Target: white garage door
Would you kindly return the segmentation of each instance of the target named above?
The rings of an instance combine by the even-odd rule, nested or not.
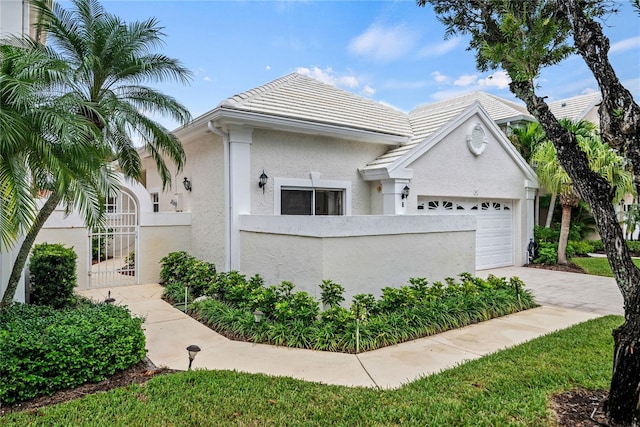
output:
[[[422,204],[425,214],[475,214],[477,218],[476,243],[476,269],[480,270],[513,265],[514,254],[513,241],[513,213],[511,201],[491,200],[473,200],[443,199],[428,199]]]

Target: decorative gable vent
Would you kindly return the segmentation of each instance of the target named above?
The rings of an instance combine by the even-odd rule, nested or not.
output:
[[[477,156],[481,155],[484,151],[486,147],[488,140],[486,133],[484,129],[480,124],[476,124],[472,129],[471,133],[467,137],[467,141],[469,149],[473,154]]]

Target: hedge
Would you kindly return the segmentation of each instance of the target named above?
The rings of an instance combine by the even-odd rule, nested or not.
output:
[[[48,306],[35,306],[16,303],[0,312],[0,395],[0,402],[9,403],[27,400],[41,395],[50,394],[62,389],[71,388],[89,382],[97,382],[140,362],[146,355],[144,334],[142,328],[142,319],[132,318],[127,308],[101,303],[97,304],[83,301],[74,309],[56,310]]]

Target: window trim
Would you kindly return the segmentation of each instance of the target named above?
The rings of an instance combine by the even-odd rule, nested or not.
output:
[[[351,216],[351,181],[325,180],[320,179],[319,174],[312,173],[310,179],[284,178],[274,178],[274,215],[281,215],[281,192],[283,188],[285,189],[313,190],[317,189],[326,190],[339,190],[343,191],[343,210],[344,214],[340,216]]]

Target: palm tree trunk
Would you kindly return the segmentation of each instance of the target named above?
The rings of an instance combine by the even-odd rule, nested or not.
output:
[[[37,236],[46,221],[54,211],[60,200],[60,196],[56,192],[52,192],[35,219],[20,247],[18,254],[14,263],[10,277],[8,281],[7,287],[0,303],[0,310],[11,304],[13,300],[23,271],[29,254]]]
[[[557,194],[553,193],[551,196],[550,202],[547,214],[545,225],[546,228],[550,228],[553,214],[556,202]]]
[[[560,233],[558,245],[558,264],[567,264],[568,262],[566,254],[571,217],[571,212],[572,208],[571,205],[562,204],[562,216]]]

